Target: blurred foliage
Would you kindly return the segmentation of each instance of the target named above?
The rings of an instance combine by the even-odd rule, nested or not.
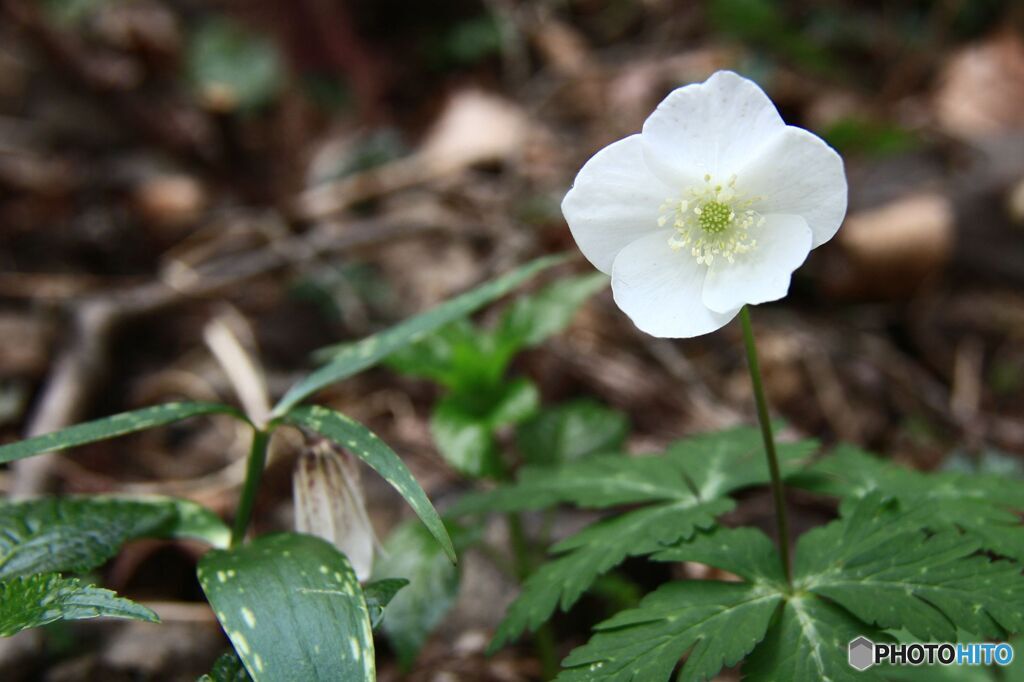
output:
[[[919,148],[921,144],[920,138],[913,132],[889,123],[871,121],[852,117],[842,119],[834,123],[823,132],[824,139],[841,153],[848,154],[860,154],[878,157],[903,153]]]
[[[267,37],[224,17],[215,17],[205,21],[190,35],[186,64],[188,78],[204,105],[218,111],[251,110],[269,104],[285,84],[285,69],[276,44]]]

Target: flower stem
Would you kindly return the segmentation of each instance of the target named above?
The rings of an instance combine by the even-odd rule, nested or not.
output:
[[[231,547],[236,546],[241,543],[245,536],[253,509],[256,494],[258,490],[264,469],[267,453],[270,435],[268,431],[256,429],[254,431],[250,454],[248,459],[247,472],[234,522],[231,539]]]
[[[789,547],[790,538],[789,525],[783,487],[769,414],[751,321],[749,307],[744,305],[740,313],[749,371],[752,382],[760,426],[769,468],[775,510],[779,549],[784,573],[788,584],[792,585],[791,565]]]

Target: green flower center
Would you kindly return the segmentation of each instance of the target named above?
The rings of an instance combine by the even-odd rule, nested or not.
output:
[[[717,201],[711,201],[704,204],[699,208],[698,221],[699,225],[706,233],[717,234],[723,232],[731,226],[735,215],[732,209],[727,204]]]

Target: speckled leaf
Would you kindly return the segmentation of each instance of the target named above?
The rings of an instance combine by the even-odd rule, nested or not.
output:
[[[93,442],[112,438],[201,415],[218,414],[227,414],[243,419],[236,409],[221,404],[192,402],[170,403],[119,414],[69,427],[55,432],[0,446],[0,464],[43,453],[61,450]]]
[[[303,406],[294,409],[284,416],[283,422],[310,429],[329,439],[361,459],[385,479],[402,495],[443,548],[450,559],[454,562],[456,557],[451,541],[444,524],[422,489],[399,456],[377,436],[361,424],[342,414],[320,406]]]
[[[109,617],[158,622],[158,617],[148,608],[117,596],[114,592],[89,585],[76,578],[63,578],[55,573],[19,577],[0,581],[0,636],[10,636],[23,630],[62,620],[75,620],[99,617]]]
[[[539,272],[564,260],[564,256],[548,256],[533,261],[511,272],[441,304],[426,312],[406,320],[398,325],[357,342],[323,349],[316,354],[318,358],[328,362],[291,388],[274,409],[274,416],[281,416],[303,400],[324,387],[353,375],[376,364],[396,350],[422,339],[431,332],[452,321],[468,315],[488,303],[506,294]]]
[[[330,544],[312,536],[284,533],[261,537],[248,544],[228,550],[215,550],[202,557],[197,572],[200,583],[223,628],[254,682],[334,682],[339,680],[370,682],[375,680],[374,648],[368,611],[359,583],[347,559]]]
[[[0,578],[58,571],[82,572],[101,565],[116,554],[123,543],[142,537],[170,537],[200,539],[218,547],[226,546],[231,532],[216,515],[195,503],[168,498],[73,497],[69,498],[47,498],[25,501],[0,503]]]

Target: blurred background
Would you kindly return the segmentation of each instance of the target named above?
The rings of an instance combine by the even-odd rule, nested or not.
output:
[[[0,434],[6,440],[173,398],[234,400],[230,384],[210,349],[208,324],[223,323],[262,361],[271,393],[277,397],[307,368],[315,348],[371,333],[543,253],[575,249],[558,205],[583,160],[608,143],[634,131],[669,90],[728,67],[759,81],[788,121],[818,133],[846,157],[851,211],[836,239],[813,253],[784,302],[759,307],[754,314],[771,401],[792,432],[859,444],[916,468],[980,468],[1017,476],[1024,468],[1024,7],[1013,0],[866,1],[676,0],[224,0],[0,0]],[[518,359],[514,371],[532,377],[549,401],[589,395],[628,414],[631,452],[651,451],[680,436],[752,420],[752,403],[737,327],[680,344],[638,334],[605,291],[584,308],[567,333]],[[194,580],[195,546],[135,543],[104,571],[106,583],[134,598],[158,602],[166,624],[113,623],[66,626],[0,644],[0,679],[191,680],[227,645]],[[210,419],[84,448],[74,457],[31,460],[0,472],[0,491],[9,495],[116,490],[184,495],[230,514],[242,478],[247,442],[230,420]],[[378,654],[382,680],[535,680],[540,673],[528,647],[487,658],[481,652],[513,589],[485,566],[468,562],[455,612],[429,640],[412,672],[402,674],[383,639]],[[377,368],[324,393],[321,400],[365,422],[402,454],[439,508],[468,485],[436,454],[425,419],[439,392],[428,384]],[[291,472],[299,443],[277,442],[255,521],[260,532],[291,526]],[[405,511],[383,482],[364,476],[376,531],[384,536]],[[797,516],[800,528],[819,520],[813,509]],[[577,643],[597,617],[576,623]]]

